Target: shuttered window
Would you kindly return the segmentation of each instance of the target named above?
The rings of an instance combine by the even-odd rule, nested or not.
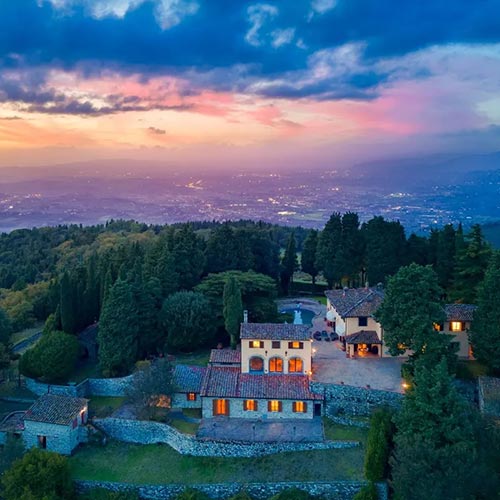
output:
[[[213,401],[213,415],[216,416],[229,416],[229,400],[223,399],[216,399],[214,400]]]
[[[293,403],[293,412],[296,413],[307,413],[307,403],[302,401],[296,401],[294,402]]]
[[[282,402],[278,400],[271,400],[269,401],[268,402],[268,411],[271,412],[282,412]]]

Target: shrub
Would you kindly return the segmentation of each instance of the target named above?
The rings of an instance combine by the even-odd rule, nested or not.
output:
[[[8,500],[30,499],[70,500],[74,498],[73,484],[71,479],[69,465],[67,459],[55,453],[49,452],[34,448],[25,454],[24,457],[14,462],[10,469],[5,472],[2,479],[3,491],[3,499]]]
[[[73,370],[78,358],[79,344],[74,336],[62,332],[56,331],[42,336],[41,340],[31,349],[25,352],[20,360],[19,368],[22,374],[31,378],[41,378],[46,381],[51,383],[56,382],[63,382],[67,380]]]
[[[306,492],[297,488],[289,488],[271,497],[270,500],[312,500],[315,498]]]
[[[181,493],[176,497],[176,500],[211,500],[209,496],[205,493],[196,489],[188,488]]]
[[[370,481],[379,481],[385,478],[387,472],[389,455],[390,455],[393,430],[392,417],[392,413],[385,409],[375,410],[370,419],[370,428],[368,434],[364,468],[365,470],[365,477]]]
[[[245,491],[241,491],[236,494],[237,495],[232,496],[229,500],[252,500],[252,497]]]
[[[378,493],[375,484],[372,482],[368,483],[370,484],[364,486],[354,497],[353,500],[378,500]]]

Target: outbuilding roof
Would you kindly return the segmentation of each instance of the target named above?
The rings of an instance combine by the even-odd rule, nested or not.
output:
[[[239,365],[241,362],[241,351],[237,350],[229,349],[212,349],[210,354],[209,363],[215,364],[230,365]]]
[[[324,396],[311,392],[309,386],[309,377],[302,375],[294,375],[264,374],[260,375],[241,373],[240,368],[210,366],[204,378],[201,393],[201,397],[232,398],[268,399],[311,400],[322,400]]]
[[[332,305],[341,317],[367,317],[372,316],[381,304],[384,298],[384,290],[381,288],[345,288],[341,290],[329,290],[324,293]]]
[[[31,421],[61,425],[69,425],[79,415],[81,411],[87,409],[88,399],[50,394],[44,394],[29,408],[24,417],[24,421]]]
[[[281,323],[241,323],[241,339],[270,340],[294,340],[301,341],[310,340],[310,327],[306,325],[302,325]]]
[[[206,371],[205,367],[179,364],[175,366],[173,377],[173,381],[176,392],[192,392],[199,393],[201,388],[203,378]]]
[[[375,331],[363,330],[351,334],[345,337],[346,343],[349,344],[382,344],[382,342]]]
[[[469,322],[473,320],[474,313],[478,306],[471,304],[445,304],[445,312],[447,321],[469,321]]]

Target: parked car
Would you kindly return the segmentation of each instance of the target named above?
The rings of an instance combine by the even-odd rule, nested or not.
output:
[[[330,335],[331,340],[334,341],[338,340],[339,338],[338,334],[337,334],[334,332],[333,331]]]
[[[316,340],[320,341],[322,340],[321,333],[319,331],[315,331],[313,334],[313,338]]]
[[[322,331],[321,333],[321,337],[326,341],[330,341],[331,340],[329,335],[327,331]]]

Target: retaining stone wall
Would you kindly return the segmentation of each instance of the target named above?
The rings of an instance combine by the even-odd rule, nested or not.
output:
[[[352,499],[365,483],[360,481],[335,481],[333,482],[255,483],[242,484],[238,483],[196,484],[190,486],[204,492],[212,499],[225,500],[242,490],[246,491],[254,498],[258,500],[265,500],[287,488],[296,487],[313,495],[321,495],[328,500],[347,500]],[[188,486],[179,484],[159,485],[135,485],[123,483],[88,481],[75,481],[77,492],[84,493],[95,488],[103,488],[113,491],[137,491],[141,499],[162,500],[169,500],[174,498]],[[386,483],[378,483],[377,487],[380,500],[387,500],[388,496]]]
[[[25,378],[27,388],[39,396],[48,393],[67,396],[80,397],[97,396],[120,397],[125,395],[126,388],[128,387],[133,379],[133,375],[121,378],[97,379],[87,379],[78,384],[60,385],[43,383],[29,378]]]
[[[311,391],[325,395],[325,412],[326,416],[331,417],[342,415],[350,415],[354,416],[358,415],[369,416],[373,408],[384,406],[395,408],[399,408],[403,399],[403,395],[399,393],[342,385],[328,384],[324,384],[317,382],[311,382]]]
[[[256,443],[234,442],[221,442],[206,440],[200,440],[193,436],[182,434],[172,427],[164,423],[148,421],[129,420],[109,417],[104,419],[93,419],[93,425],[110,437],[119,441],[140,444],[148,444],[163,443],[167,444],[180,453],[185,455],[213,457],[258,457],[288,451],[304,451],[309,450],[350,448],[359,446],[359,442],[351,441],[334,441],[303,443]]]

